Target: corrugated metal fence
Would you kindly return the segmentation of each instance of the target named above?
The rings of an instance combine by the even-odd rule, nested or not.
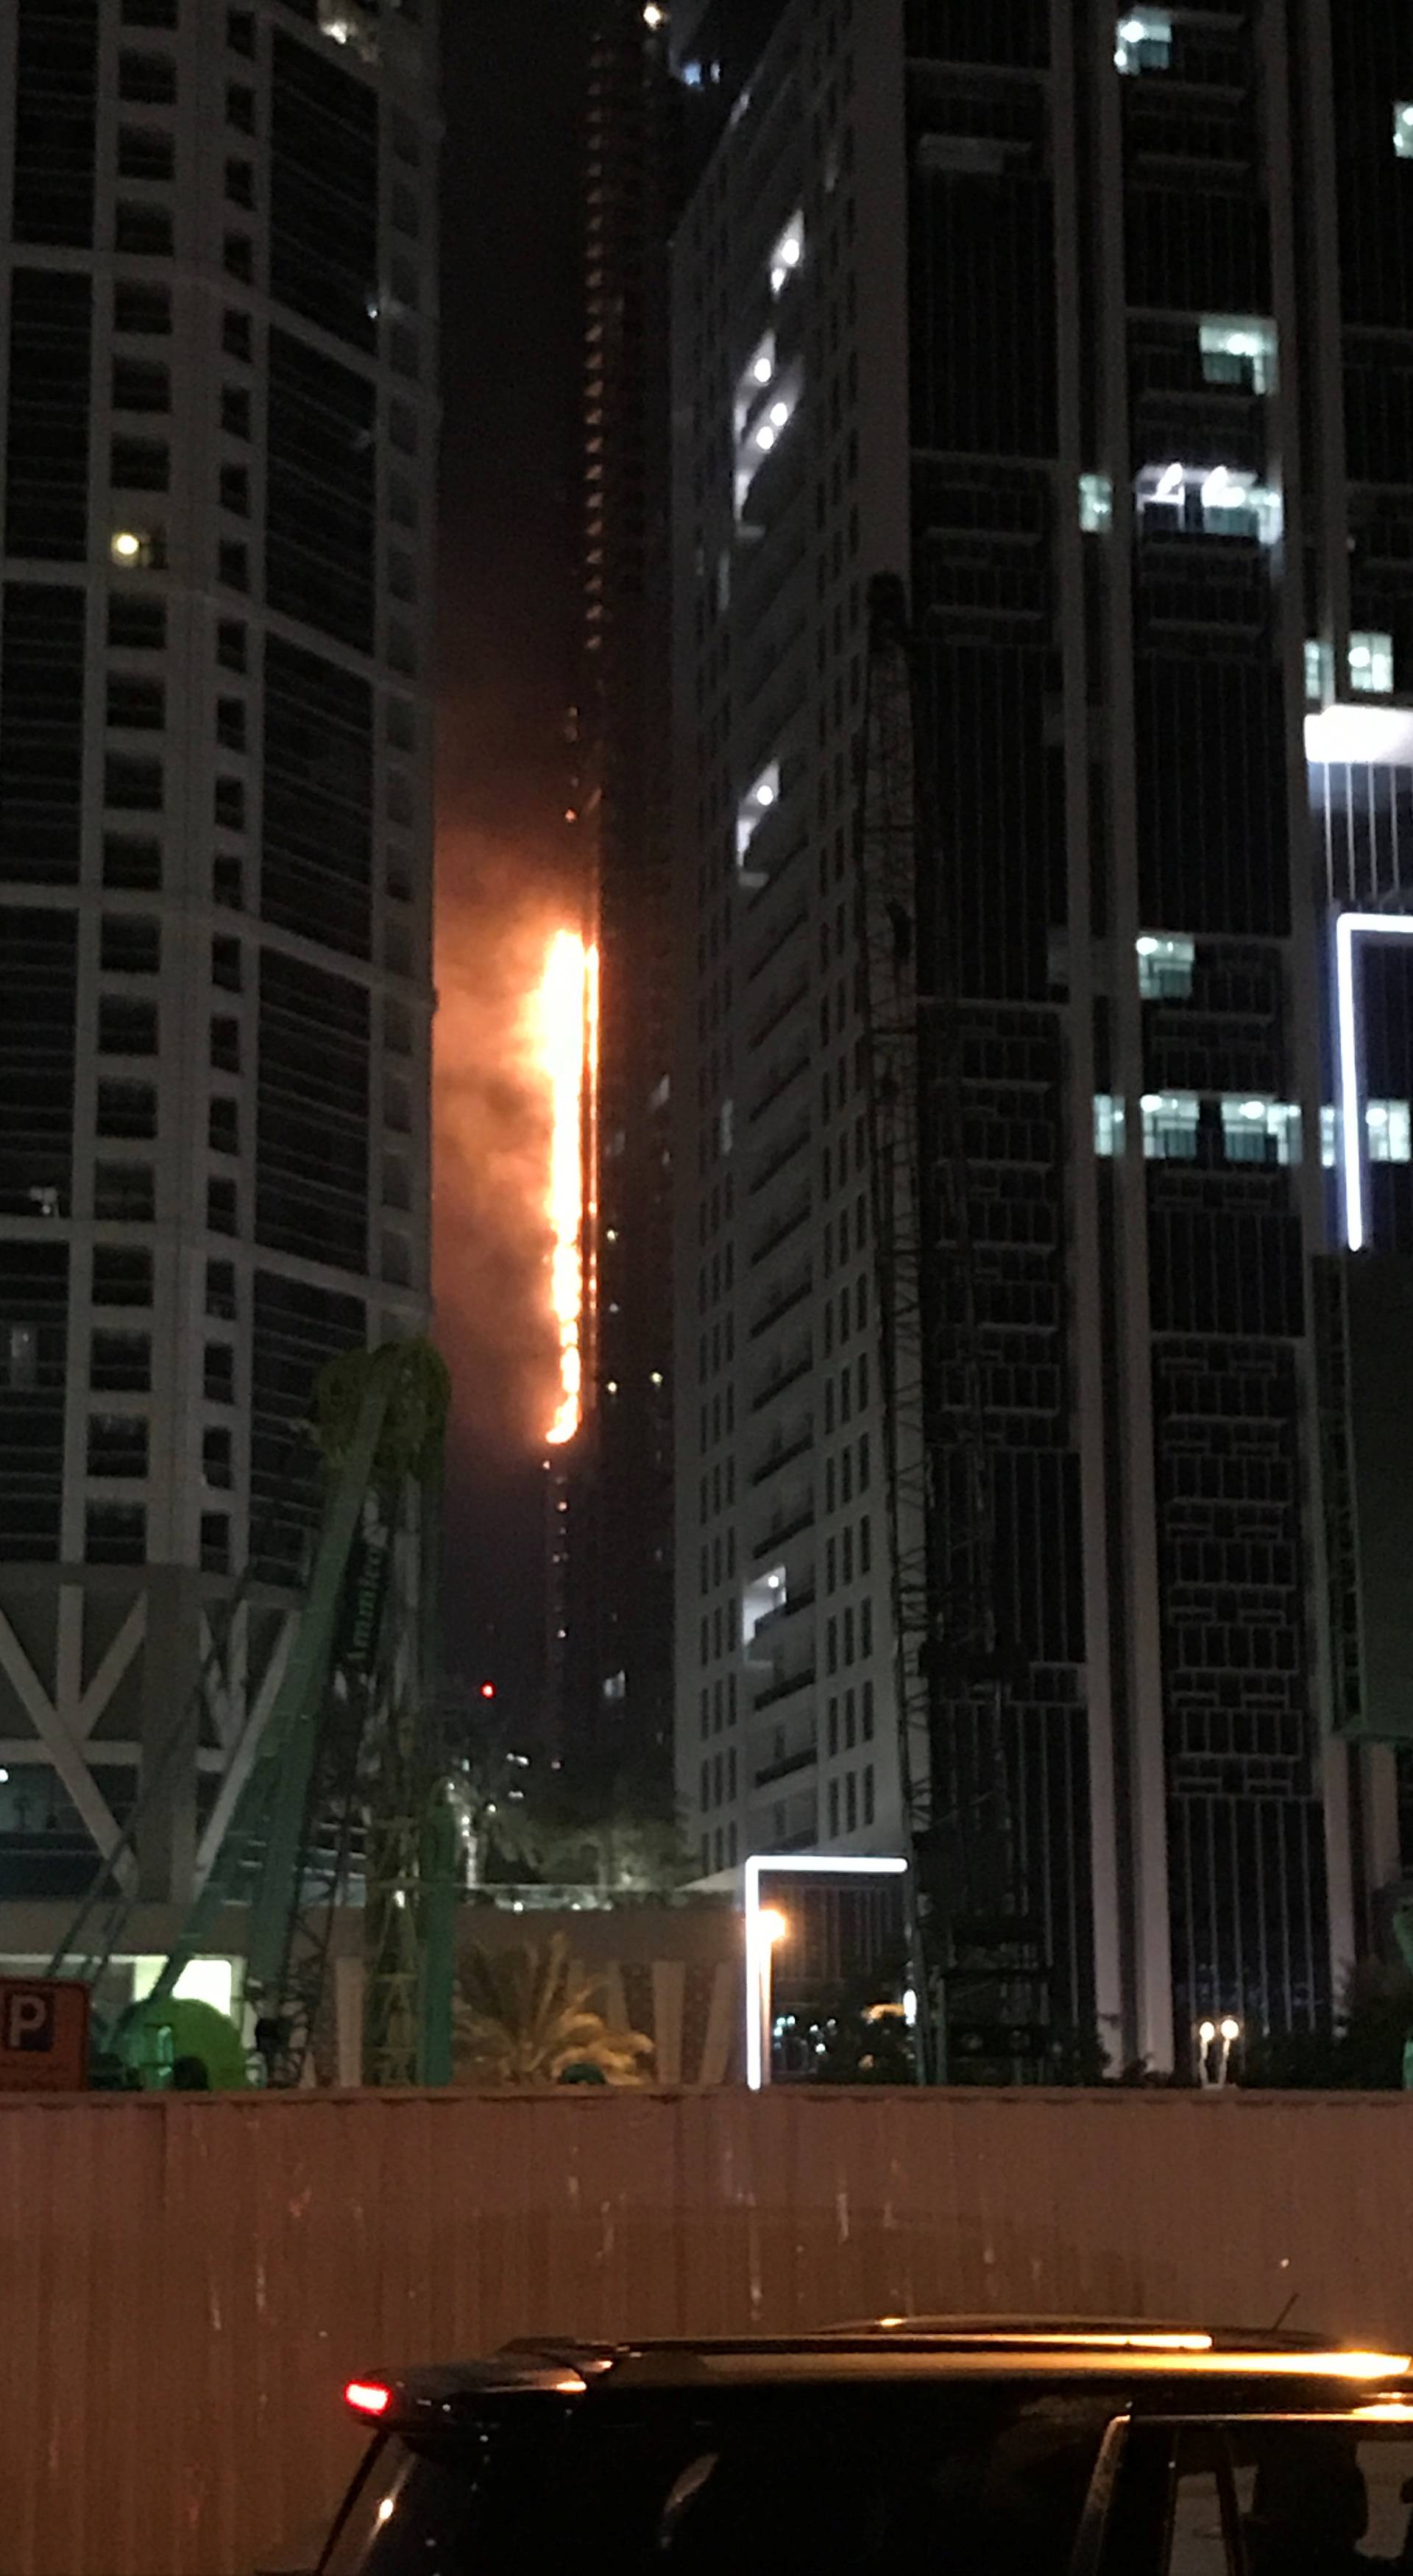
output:
[[[1267,2325],[1297,2296],[1296,2321],[1399,2343],[1413,2335],[1413,2099],[1372,2097],[800,2092],[639,2095],[574,2090],[540,2097],[432,2094],[0,2101],[0,2576],[247,2576],[274,2542],[331,2508],[359,2448],[337,2402],[342,2379],[355,2368],[485,2351],[510,2333],[557,2329],[596,2336],[775,2329],[904,2309],[1110,2311]]]

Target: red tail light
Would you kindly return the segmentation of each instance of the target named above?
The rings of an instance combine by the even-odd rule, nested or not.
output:
[[[384,2383],[355,2379],[346,2384],[343,2392],[346,2405],[358,2415],[375,2420],[382,2417],[392,2404],[393,2390]]]

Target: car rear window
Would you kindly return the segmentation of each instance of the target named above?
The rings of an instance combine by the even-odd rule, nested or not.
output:
[[[323,2576],[484,2576],[496,2570],[563,2576],[600,2564],[632,2576],[745,2576],[752,2560],[776,2576],[921,2569],[938,2576],[1061,2576],[1068,2564],[1104,2430],[1116,2407],[1100,2391],[1065,2397],[894,2385],[591,2393],[573,2402],[530,2394],[481,2406],[452,2437],[387,2437],[375,2447],[325,2558]]]

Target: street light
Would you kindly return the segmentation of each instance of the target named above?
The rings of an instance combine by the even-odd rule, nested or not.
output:
[[[1226,2014],[1218,2022],[1206,2017],[1196,2025],[1199,2083],[1203,2088],[1222,2089],[1228,2082],[1232,2049],[1242,2036],[1242,2024],[1234,2017]]]
[[[773,1977],[773,1949],[789,1933],[789,1923],[776,1907],[761,1905],[761,1875],[901,1876],[907,1870],[906,1859],[892,1856],[790,1855],[753,1854],[745,1860],[743,1876],[743,1902],[745,1949],[745,2011],[746,2079],[749,2089],[759,2090],[771,2080]]]

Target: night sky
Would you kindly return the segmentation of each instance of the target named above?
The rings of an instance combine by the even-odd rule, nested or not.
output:
[[[585,896],[572,832],[564,822],[570,768],[564,721],[575,692],[579,156],[582,0],[463,0],[446,11],[443,223],[443,443],[440,590],[435,1268],[439,1339],[457,1380],[448,1480],[447,1664],[470,1681],[495,1676],[508,1720],[534,1722],[543,1611],[538,1430],[546,1419],[552,1350],[540,1298],[542,1247],[534,1200],[545,1170],[540,1104],[517,1061],[520,1010],[550,928],[579,918]]]

